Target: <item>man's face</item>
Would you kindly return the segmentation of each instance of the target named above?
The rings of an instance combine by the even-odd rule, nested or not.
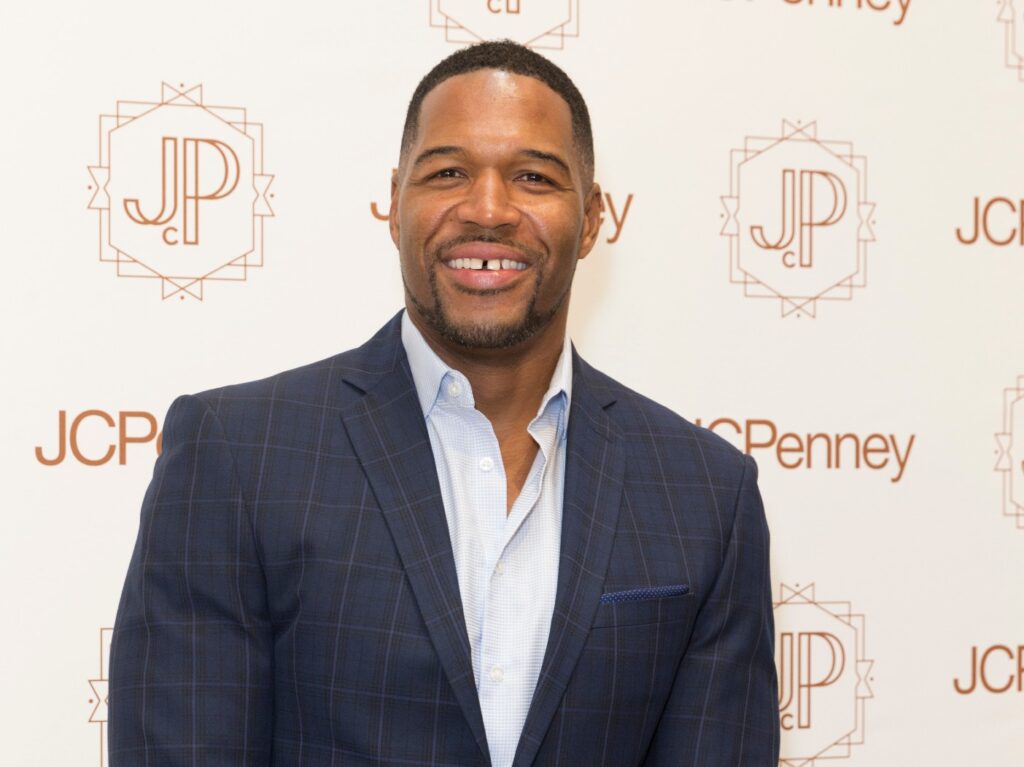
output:
[[[417,134],[393,180],[390,229],[399,252],[407,307],[418,323],[451,344],[472,348],[503,348],[525,341],[559,318],[563,327],[576,262],[590,252],[598,233],[600,192],[595,184],[584,190],[584,170],[574,143],[569,105],[544,83],[533,78],[489,69],[451,77],[432,90],[422,102]]]

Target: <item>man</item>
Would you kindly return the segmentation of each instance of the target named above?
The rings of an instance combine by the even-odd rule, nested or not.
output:
[[[681,765],[765,767],[777,764],[777,709],[767,531],[753,462],[717,438],[589,367],[565,338],[570,289],[577,261],[588,255],[598,235],[600,189],[593,181],[593,148],[587,108],[564,72],[531,50],[504,41],[474,46],[444,60],[423,79],[410,103],[393,190],[389,229],[400,255],[407,307],[361,348],[267,379],[177,399],[170,409],[115,627],[110,674],[110,759],[112,767],[182,765],[574,765]]]

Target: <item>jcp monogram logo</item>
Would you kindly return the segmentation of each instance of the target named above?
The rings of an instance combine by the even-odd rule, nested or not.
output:
[[[159,278],[163,297],[203,298],[206,281],[245,281],[249,270],[263,265],[263,220],[271,215],[268,189],[274,177],[263,173],[263,125],[250,121],[244,108],[204,105],[202,86],[174,88],[164,82],[160,102],[118,102],[116,113],[100,116],[100,164],[89,167],[93,180],[90,207],[100,214],[100,260],[116,263],[118,276]]]
[[[226,142],[210,139],[189,137],[181,138],[163,136],[162,141],[162,154],[159,210],[151,217],[145,214],[138,198],[127,198],[122,202],[127,216],[136,224],[162,226],[172,221],[178,212],[180,203],[182,240],[176,239],[180,228],[168,225],[162,231],[162,239],[168,244],[199,245],[200,202],[223,199],[234,192],[238,185],[240,173],[240,163],[235,150]],[[218,158],[213,164],[221,170],[217,185],[208,191],[201,191],[201,168],[200,159],[204,152],[208,157],[201,167],[205,169],[209,161]]]
[[[778,665],[781,727],[785,730],[812,728],[812,691],[836,684],[846,671],[846,659],[842,641],[835,635],[826,631],[794,632],[785,631],[780,634],[778,649]]]
[[[783,732],[780,756],[780,765],[811,767],[817,760],[848,757],[853,746],[863,743],[865,701],[873,696],[870,686],[873,661],[866,659],[864,648],[864,615],[854,614],[848,602],[827,602],[816,600],[814,584],[791,587],[783,584],[774,607],[776,631],[776,659],[779,682],[780,721]]]
[[[871,217],[875,206],[866,199],[866,159],[854,153],[851,143],[818,140],[816,123],[802,125],[784,121],[780,137],[747,137],[743,148],[732,150],[730,194],[721,198],[725,209],[722,234],[730,239],[730,280],[743,286],[746,296],[780,300],[783,315],[816,316],[818,300],[850,300],[855,288],[864,287],[868,243],[874,240]]]
[[[750,235],[756,245],[764,250],[779,253],[782,264],[785,268],[801,268],[808,269],[814,267],[814,232],[816,228],[833,226],[839,223],[846,213],[847,203],[846,186],[838,176],[827,171],[784,168],[782,172],[781,218],[778,238],[770,239],[763,225],[750,226]]]

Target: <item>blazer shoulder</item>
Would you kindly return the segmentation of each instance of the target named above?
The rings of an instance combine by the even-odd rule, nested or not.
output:
[[[704,427],[698,426],[667,407],[634,390],[588,365],[587,376],[593,389],[602,393],[602,399],[615,401],[606,411],[626,440],[632,443],[631,447],[670,443],[679,447],[681,455],[703,461],[719,475],[724,473],[738,480],[746,468],[749,457],[725,439]]]
[[[358,383],[385,374],[395,365],[394,354],[387,360],[378,355],[367,355],[364,346],[257,379],[213,388],[197,392],[192,396],[204,403],[225,425],[238,418],[248,420],[272,408],[276,410],[282,407],[298,418],[324,408],[340,412],[363,393]]]

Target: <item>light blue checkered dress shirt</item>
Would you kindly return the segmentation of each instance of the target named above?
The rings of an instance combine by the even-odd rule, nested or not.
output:
[[[464,609],[478,695],[493,767],[511,766],[538,679],[550,629],[558,574],[569,402],[572,381],[571,348],[568,336],[537,414],[527,429],[540,448],[522,491],[507,516],[506,476],[497,439],[489,420],[476,408],[470,383],[463,374],[447,366],[430,347],[405,312],[402,319],[402,339],[424,415],[438,475]]]

